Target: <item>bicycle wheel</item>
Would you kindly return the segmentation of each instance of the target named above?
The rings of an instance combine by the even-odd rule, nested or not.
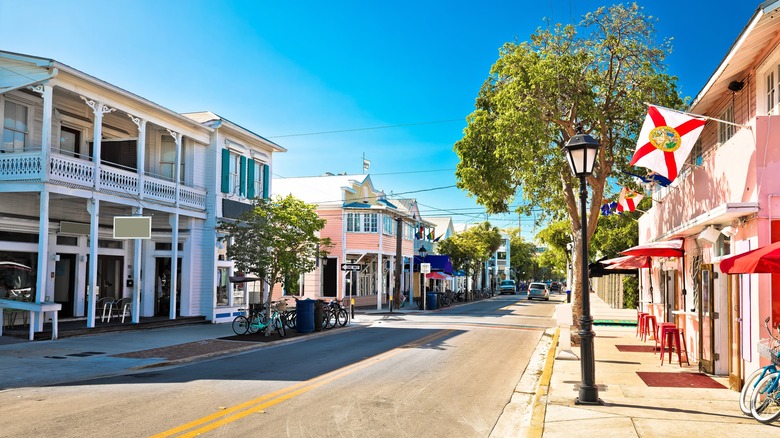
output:
[[[274,324],[276,332],[278,333],[280,337],[284,338],[286,334],[285,327],[285,323],[283,319],[282,315],[278,314],[274,316]]]
[[[337,324],[338,324],[343,327],[344,326],[348,323],[348,319],[349,317],[348,312],[344,309],[339,309],[337,313],[336,314],[336,318]]]
[[[285,319],[286,327],[287,328],[291,329],[296,328],[296,311],[294,310],[288,310],[285,315]]]
[[[256,314],[252,318],[248,325],[248,329],[249,333],[254,334],[260,330],[265,328],[264,319],[265,321],[264,315]]]
[[[249,321],[244,315],[240,315],[235,317],[232,323],[232,328],[234,332],[238,335],[243,335],[247,333],[249,326]]]
[[[758,382],[764,372],[764,368],[762,367],[750,374],[745,380],[745,382],[741,391],[739,402],[740,408],[745,415],[752,416],[751,410],[750,409],[751,397]]]
[[[780,391],[777,380],[780,376],[777,372],[766,376],[760,380],[751,397],[751,413],[756,420],[765,424],[771,423],[780,417]]]

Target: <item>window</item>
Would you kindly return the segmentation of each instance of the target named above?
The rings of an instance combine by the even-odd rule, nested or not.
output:
[[[160,170],[162,177],[171,181],[175,180],[176,148],[177,148],[176,143],[173,137],[166,135],[162,135],[160,142],[161,146],[160,159]],[[183,139],[180,160],[180,169],[179,182],[183,182],[184,178],[183,142]]]
[[[388,215],[383,215],[383,234],[388,235],[395,235],[395,221],[393,217]]]
[[[347,213],[347,232],[361,232],[360,223],[360,214],[354,213]]]
[[[228,268],[224,267],[218,267],[217,271],[216,306],[229,306],[228,296],[229,276],[229,272]]]
[[[60,132],[59,152],[65,155],[72,157],[78,155],[79,151],[81,132],[75,129],[62,126]]]
[[[695,143],[688,158],[688,164],[694,167],[701,166],[703,162],[702,147],[702,141],[700,136]]]
[[[376,233],[378,228],[378,223],[377,214],[363,214],[363,232]]]
[[[254,160],[250,162],[254,172],[250,173],[250,175],[253,175],[253,181],[251,182],[253,189],[248,197],[252,198],[256,196],[260,196],[264,193],[263,186],[264,186],[263,163]]]
[[[229,189],[228,193],[234,195],[240,195],[240,156],[231,152],[230,156],[229,179]]]
[[[766,77],[766,111],[768,115],[772,113],[776,103],[776,91],[775,72],[770,70]],[[780,68],[780,66],[777,67]]]
[[[28,107],[6,100],[4,105],[3,128],[3,141],[1,150],[4,152],[22,152],[27,144],[28,130]]]
[[[734,134],[734,125],[728,123],[724,123],[720,122],[718,132],[718,140],[720,144],[722,144],[729,140]],[[734,116],[733,107],[729,106],[720,116],[719,118],[725,121],[729,122],[734,123]]]

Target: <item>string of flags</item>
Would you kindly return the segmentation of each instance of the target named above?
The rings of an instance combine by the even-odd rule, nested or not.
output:
[[[646,184],[656,184],[662,187],[668,187],[678,175],[709,118],[653,105],[648,105],[648,112],[639,135],[634,154],[629,165],[647,168],[648,172],[646,176],[624,171],[625,174],[636,177]],[[630,211],[634,211],[644,195],[623,186],[620,193],[618,203],[605,201],[601,208],[602,215],[606,215]]]

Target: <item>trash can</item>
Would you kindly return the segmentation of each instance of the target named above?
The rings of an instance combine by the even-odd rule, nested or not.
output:
[[[298,300],[296,306],[296,330],[300,333],[310,333],[314,331],[314,313],[315,301],[310,299],[303,300]]]
[[[314,331],[322,331],[323,327],[323,302],[320,300],[314,300],[313,321],[313,327]]]
[[[428,292],[427,294],[426,292],[426,301],[427,299],[426,306],[427,310],[434,310],[438,309],[438,299],[437,301],[438,296],[436,293],[432,293]]]
[[[566,303],[571,303],[571,290],[569,289],[566,290],[567,299]]]

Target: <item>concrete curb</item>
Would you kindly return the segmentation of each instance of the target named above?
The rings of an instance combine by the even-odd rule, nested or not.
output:
[[[533,410],[531,424],[527,437],[542,437],[544,430],[544,426],[549,388],[552,375],[555,358],[555,354],[557,347],[561,329],[557,328],[555,332],[549,349],[546,358],[543,370],[536,393],[533,405]]]

